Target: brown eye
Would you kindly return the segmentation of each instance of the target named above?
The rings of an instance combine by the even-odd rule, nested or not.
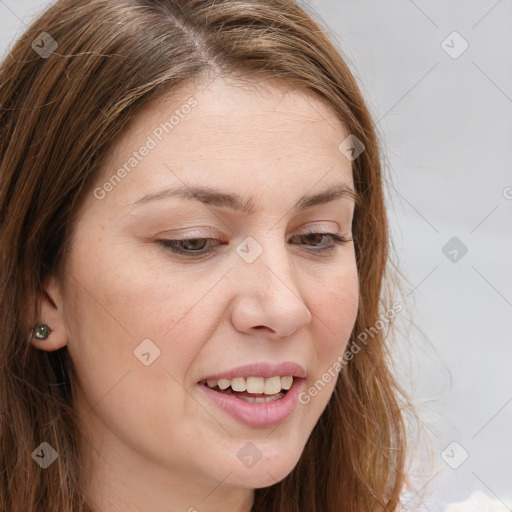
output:
[[[311,242],[313,247],[319,245],[325,235],[326,234],[316,233],[308,233],[310,234],[302,235],[302,237],[306,239],[308,243]]]
[[[342,244],[346,242],[352,241],[351,238],[343,237],[334,233],[328,233],[310,232],[295,236],[291,239],[304,239],[307,241],[306,246],[314,249],[313,252],[320,252],[318,253],[327,252],[331,252],[335,250],[337,244]],[[327,238],[332,242],[328,244],[321,244],[322,239]]]
[[[208,241],[216,239],[208,238],[193,238],[189,239],[183,239],[179,240],[175,239],[161,239],[156,241],[173,252],[180,254],[193,256],[196,254],[205,254],[213,250],[207,243]],[[213,244],[217,246],[221,244]]]
[[[213,238],[191,238],[189,239],[161,239],[155,241],[172,252],[177,254],[191,257],[204,255],[214,251],[216,246],[227,244]],[[292,241],[298,240],[307,241],[303,244],[313,252],[320,253],[328,253],[332,252],[336,249],[336,245],[352,241],[352,238],[343,237],[334,233],[328,233],[310,232],[292,237]],[[327,238],[331,243],[324,244],[320,243]],[[222,243],[208,244],[209,241]]]
[[[190,239],[178,241],[181,243],[181,247],[185,249],[195,251],[200,250],[198,251],[203,250],[206,246],[205,242],[209,240],[210,239],[199,238],[195,239]]]

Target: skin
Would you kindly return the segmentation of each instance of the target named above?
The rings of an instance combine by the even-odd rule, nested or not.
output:
[[[226,414],[195,387],[200,378],[247,363],[295,361],[307,370],[305,390],[318,380],[344,351],[356,319],[359,289],[353,241],[334,245],[329,238],[297,236],[310,231],[350,236],[354,207],[353,200],[344,197],[297,214],[291,208],[302,195],[321,191],[340,181],[353,188],[351,163],[337,148],[349,134],[329,106],[315,95],[273,78],[244,81],[218,77],[208,84],[195,81],[152,103],[137,116],[109,151],[95,185],[100,186],[145,143],[148,136],[193,94],[198,104],[101,200],[90,193],[83,203],[63,277],[49,276],[41,303],[41,319],[54,329],[47,341],[31,341],[41,350],[54,350],[67,345],[77,376],[73,390],[84,436],[80,444],[93,475],[86,493],[101,512],[126,511],[181,512],[250,511],[255,489],[272,485],[292,472],[314,427],[333,393],[334,378],[307,405],[300,404],[282,424],[268,428],[249,428]],[[249,217],[191,199],[164,199],[138,206],[132,204],[147,194],[184,185],[210,185],[253,198],[257,211]],[[155,240],[195,238],[222,240],[209,242],[214,252],[194,258],[176,255]],[[249,235],[264,249],[261,255],[248,265],[234,249]],[[161,354],[147,367],[133,353],[143,339],[151,339]],[[249,441],[257,447],[262,457],[252,468],[241,463],[236,453]],[[198,242],[184,246],[190,250],[205,247]],[[330,245],[335,246],[331,253],[314,252]],[[218,231],[220,237],[208,231],[209,227]]]

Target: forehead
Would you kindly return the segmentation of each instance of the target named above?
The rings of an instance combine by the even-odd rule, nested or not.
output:
[[[124,168],[122,182],[116,183],[108,196],[120,204],[131,204],[139,198],[142,192],[155,193],[159,188],[207,185],[231,190],[237,189],[242,193],[265,189],[274,193],[286,193],[285,189],[307,191],[319,183],[318,188],[325,188],[326,183],[320,183],[324,178],[329,182],[342,180],[349,185],[353,184],[351,164],[338,149],[339,144],[349,135],[345,127],[329,104],[311,92],[275,78],[238,81],[219,77],[209,83],[201,82],[190,83],[154,100],[135,117],[128,128],[111,148],[104,162],[102,176],[98,181],[100,186],[120,169]]]

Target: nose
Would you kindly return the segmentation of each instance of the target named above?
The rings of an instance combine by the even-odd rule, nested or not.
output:
[[[231,312],[233,324],[238,331],[251,335],[263,336],[270,339],[278,339],[291,336],[297,331],[311,322],[312,315],[302,296],[299,269],[294,268],[285,245],[279,238],[266,236],[263,243],[257,243],[254,239],[250,239],[249,245],[244,247],[247,250],[240,252],[241,256],[236,260],[235,267],[230,273],[230,280],[236,284]],[[247,254],[255,250],[263,252],[251,263],[251,258],[246,258]]]

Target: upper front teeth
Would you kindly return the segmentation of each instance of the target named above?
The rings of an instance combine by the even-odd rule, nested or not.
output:
[[[226,389],[231,386],[232,390],[240,392],[247,391],[248,393],[263,394],[269,395],[279,393],[282,389],[286,390],[290,389],[293,383],[293,377],[291,376],[264,378],[260,377],[250,376],[246,378],[240,377],[229,379],[208,380],[207,385],[212,388],[218,385],[221,390]]]

